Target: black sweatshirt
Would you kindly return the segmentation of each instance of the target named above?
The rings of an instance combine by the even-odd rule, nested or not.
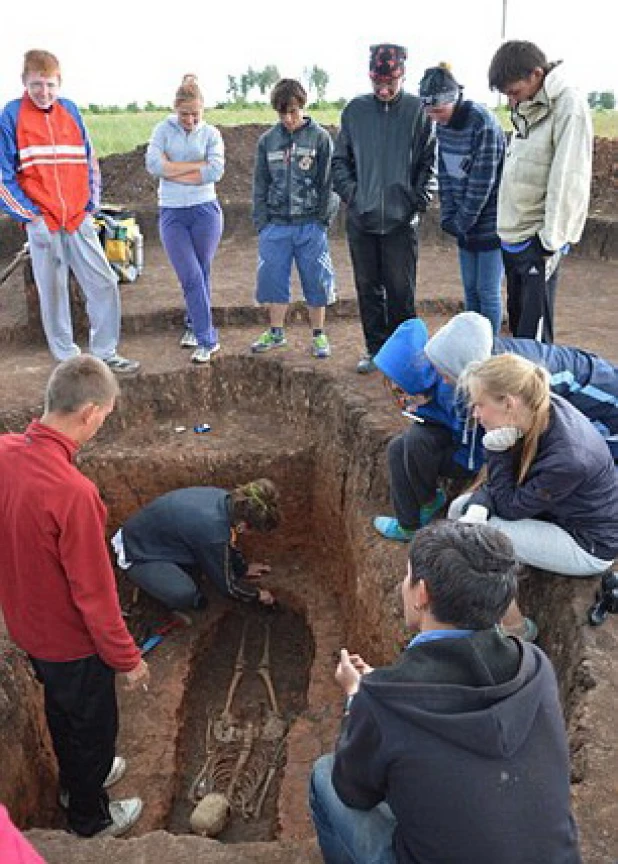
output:
[[[341,800],[352,808],[369,809],[386,799],[398,821],[393,840],[397,864],[580,864],[577,833],[570,809],[569,760],[565,729],[553,669],[547,657],[535,646],[501,636],[497,630],[487,630],[465,638],[432,640],[407,649],[397,663],[364,676],[336,749],[332,781]]]

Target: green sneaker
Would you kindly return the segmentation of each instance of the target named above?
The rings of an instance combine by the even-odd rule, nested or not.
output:
[[[274,335],[270,329],[261,334],[261,335],[251,346],[251,351],[254,353],[263,353],[275,348],[283,347],[287,345],[287,341],[284,335],[280,337]]]
[[[435,498],[420,508],[420,523],[421,527],[427,526],[439,510],[443,508],[446,502],[446,497],[442,489],[437,489]]]
[[[326,335],[323,333],[317,336],[314,336],[312,340],[311,351],[312,356],[319,358],[326,358],[330,356],[331,352],[329,341]]]

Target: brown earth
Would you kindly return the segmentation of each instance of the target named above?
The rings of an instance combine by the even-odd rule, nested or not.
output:
[[[335,652],[345,641],[375,663],[387,662],[402,643],[397,587],[406,551],[383,542],[370,529],[370,516],[389,505],[384,451],[388,439],[401,425],[377,376],[364,379],[353,371],[362,344],[348,253],[341,229],[333,231],[332,248],[340,301],[329,311],[328,326],[335,353],[327,362],[309,358],[306,313],[301,305],[290,310],[289,349],[264,358],[251,356],[247,348],[264,323],[264,312],[253,305],[256,247],[248,216],[254,146],[263,126],[224,128],[228,169],[219,189],[228,227],[214,263],[214,313],[223,349],[210,368],[193,368],[178,343],[183,311],[181,291],[155,235],[155,185],[143,169],[143,149],[101,160],[107,200],[144,213],[146,233],[146,273],[136,284],[123,286],[123,352],[143,362],[137,379],[123,381],[121,408],[81,458],[82,469],[101,487],[108,508],[110,533],[139,506],[165,490],[199,482],[227,486],[256,472],[272,475],[284,491],[285,529],[247,552],[272,563],[271,583],[299,639],[308,630],[315,654],[305,697],[291,691],[295,658],[310,651],[306,640],[291,656],[279,648],[285,666],[274,672],[291,701],[290,730],[277,814],[273,795],[266,800],[264,826],[234,836],[241,844],[230,846],[156,830],[182,831],[187,819],[186,787],[203,752],[204,715],[229,682],[237,641],[237,605],[214,597],[189,630],[175,631],[151,657],[153,680],[148,694],[121,692],[122,726],[120,745],[132,768],[117,793],[144,795],[147,807],[132,840],[79,842],[60,831],[33,831],[30,836],[51,864],[162,861],[172,864],[197,860],[293,864],[318,861],[306,808],[306,782],[314,757],[332,748],[338,725],[340,698],[332,679]],[[618,651],[618,617],[595,631],[586,626],[585,612],[595,586],[589,582],[537,576],[522,585],[522,603],[539,621],[542,642],[559,671],[573,758],[573,798],[582,830],[586,864],[608,864],[618,857],[615,827],[618,822],[618,753],[614,720],[618,672],[607,660]],[[22,658],[0,641],[0,792],[20,825],[50,829],[64,824],[55,803],[54,769],[42,720],[40,694]],[[41,332],[35,295],[19,270],[0,290],[0,431],[20,430],[40,406],[44,384],[53,366]],[[614,262],[573,257],[565,262],[558,293],[557,340],[590,348],[618,362],[616,342],[618,276]],[[455,251],[427,221],[421,245],[418,286],[419,309],[432,331],[459,307],[462,294]],[[616,207],[616,142],[596,141],[594,199],[604,211]],[[130,590],[120,578],[121,599],[136,638],[161,620],[165,612],[142,597],[133,609]],[[239,694],[240,705],[254,709],[260,700],[250,680]],[[222,671],[212,680],[195,663],[201,658]],[[193,423],[208,421],[213,427],[209,436],[192,434]],[[76,319],[81,344],[85,344],[83,314],[77,308]],[[274,834],[283,842],[254,844]],[[199,690],[185,691],[191,675]]]
[[[104,195],[106,201],[123,204],[141,210],[156,203],[156,180],[146,173],[144,166],[145,144],[126,154],[109,156],[101,161]],[[218,194],[223,204],[250,201],[253,165],[257,140],[268,127],[256,123],[233,127],[221,127],[226,149],[226,169],[224,177],[218,188]],[[590,209],[592,213],[616,217],[618,213],[618,139],[594,138],[593,174]],[[336,135],[336,127],[327,127],[332,135]]]

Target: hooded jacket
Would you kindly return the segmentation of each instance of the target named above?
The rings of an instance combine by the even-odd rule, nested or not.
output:
[[[419,317],[403,322],[373,358],[375,366],[409,395],[426,394],[430,401],[416,408],[414,413],[423,420],[440,424],[451,431],[456,449],[452,458],[469,472],[478,472],[484,461],[484,453],[481,442],[481,436],[474,421],[470,421],[465,406],[457,399],[454,386],[443,380],[425,354],[428,335],[425,323]]]
[[[390,102],[383,102],[371,94],[355,97],[344,109],[341,116],[341,128],[335,144],[332,165],[334,190],[348,206],[348,217],[363,232],[383,235],[408,225],[416,220],[417,214],[426,210],[436,188],[436,139],[432,123],[424,112],[419,98],[402,92]]]
[[[583,96],[568,84],[561,63],[546,74],[542,87],[532,99],[519,103],[511,115],[515,131],[509,143],[498,198],[498,233],[503,243],[516,244],[538,235],[544,250],[555,252],[568,244],[578,242],[582,234],[588,211],[592,170],[593,134],[589,108]]]
[[[332,779],[338,795],[347,806],[368,810],[385,799],[397,819],[393,842],[397,864],[531,864],[579,864],[580,859],[575,825],[570,811],[569,762],[567,741],[554,672],[548,659],[538,647],[504,637],[496,629],[476,632],[470,637],[426,642],[409,648],[394,665],[364,675],[337,746]]]
[[[269,223],[299,225],[317,222],[328,228],[337,211],[339,198],[332,192],[331,161],[333,146],[329,133],[309,117],[305,117],[305,124],[291,133],[282,123],[278,123],[260,137],[257,147],[253,184],[253,221],[258,233]]]
[[[512,353],[526,358],[549,371],[552,391],[563,397],[586,416],[605,440],[614,459],[618,459],[618,369],[602,357],[577,348],[550,344],[523,338],[493,337],[490,324],[486,318],[474,312],[466,312],[455,316],[428,341],[425,350],[433,365],[456,380],[470,362],[488,359],[491,354]]]

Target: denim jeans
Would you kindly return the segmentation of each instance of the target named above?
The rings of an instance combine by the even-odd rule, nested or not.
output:
[[[530,518],[515,520],[508,520],[497,517],[491,517],[487,524],[501,531],[508,536],[513,545],[516,556],[521,563],[544,570],[567,576],[586,577],[602,573],[611,566],[613,562],[598,558],[581,547],[568,532],[554,523]],[[471,494],[463,494],[451,503],[447,517],[455,521],[462,515]]]
[[[345,805],[338,796],[332,783],[333,754],[318,758],[314,766],[310,782],[309,800],[312,817],[325,864],[397,864],[391,842],[396,824],[395,817],[387,804],[383,802],[369,811],[351,808]]]
[[[500,330],[502,317],[501,284],[503,273],[502,253],[500,249],[475,251],[459,248],[460,271],[464,287],[465,305],[466,311],[473,311],[483,315],[491,322],[494,335],[498,334]]]

